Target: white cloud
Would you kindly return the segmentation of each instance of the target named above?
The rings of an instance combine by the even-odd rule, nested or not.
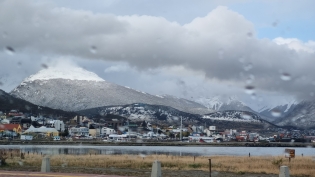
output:
[[[294,50],[298,52],[305,52],[314,53],[315,51],[315,41],[309,41],[304,43],[304,42],[296,38],[286,38],[278,37],[273,40],[276,44],[281,45],[285,45],[289,48]]]
[[[306,98],[313,89],[310,81],[315,81],[315,72],[313,68],[314,53],[305,50],[313,50],[313,41],[306,44],[290,44],[291,48],[298,49],[298,53],[267,39],[257,39],[254,24],[246,19],[240,14],[225,7],[219,6],[203,17],[199,17],[184,25],[169,21],[163,17],[133,15],[129,16],[116,16],[111,14],[95,13],[87,11],[55,7],[51,4],[37,4],[32,1],[24,1],[8,0],[0,2],[0,24],[3,24],[0,33],[7,35],[0,41],[0,48],[13,47],[16,52],[26,54],[36,53],[42,56],[48,56],[52,58],[56,56],[70,56],[88,60],[90,59],[126,63],[130,66],[123,65],[109,66],[101,69],[107,73],[126,71],[133,67],[141,72],[150,72],[156,70],[169,74],[172,79],[172,73],[176,73],[176,69],[181,72],[178,68],[183,68],[192,75],[177,74],[187,78],[194,78],[197,74],[200,78],[214,81],[219,84],[231,84],[241,91],[246,85],[247,77],[256,78],[252,83],[256,90],[284,93]],[[288,73],[293,77],[289,82],[281,80],[281,73]],[[194,79],[179,79],[187,83]],[[178,79],[165,81],[166,82],[176,82]]]
[[[107,67],[104,71],[105,73],[116,72],[122,72],[130,70],[131,69],[127,66],[129,65],[123,64],[119,64],[121,65],[115,65]]]

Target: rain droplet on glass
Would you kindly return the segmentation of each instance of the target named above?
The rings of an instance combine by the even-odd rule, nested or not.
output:
[[[97,47],[95,46],[91,46],[90,48],[90,52],[94,54],[98,53],[97,52]]]
[[[250,85],[249,85],[245,87],[245,93],[250,94],[251,95],[255,93],[255,87]]]
[[[224,50],[222,48],[218,50],[218,53],[219,59],[223,59],[224,54]]]
[[[247,71],[251,70],[253,67],[252,63],[248,63],[244,65],[244,70]]]
[[[29,111],[31,110],[31,107],[29,105],[25,105],[25,109]]]
[[[7,32],[3,32],[2,35],[3,38],[7,38],[8,35]]]
[[[246,84],[252,84],[255,79],[254,75],[250,74],[252,75],[249,75],[246,81]]]
[[[247,35],[248,37],[252,37],[253,35],[253,33],[252,32],[248,32]]]
[[[247,119],[248,120],[252,118],[253,117],[249,114],[245,112],[244,111],[241,115],[241,116],[243,119]]]
[[[145,154],[141,154],[140,152],[139,156],[143,158],[147,157],[146,156]]]
[[[41,67],[45,69],[49,68],[48,67],[47,65],[43,63],[42,65],[41,63]]]
[[[306,109],[302,109],[301,111],[303,114],[307,114],[308,111]]]
[[[22,65],[23,64],[19,61],[17,64],[18,67],[21,67]]]
[[[12,55],[15,54],[15,51],[12,47],[8,46],[5,48],[5,50],[8,55]]]
[[[280,77],[282,80],[287,81],[291,80],[291,75],[288,73],[282,73]]]
[[[281,111],[277,109],[273,109],[271,112],[271,115],[274,117],[280,117],[282,115]]]
[[[257,98],[255,93],[251,94],[251,99],[255,100]]]
[[[3,84],[0,80],[0,86],[4,85]]]

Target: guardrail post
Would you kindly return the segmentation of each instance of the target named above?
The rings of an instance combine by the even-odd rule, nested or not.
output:
[[[44,158],[43,156],[41,168],[41,172],[50,172],[50,158],[45,156]]]
[[[289,167],[287,166],[281,166],[280,169],[279,177],[290,177],[289,171]]]
[[[211,169],[211,159],[209,159],[209,177],[211,177],[212,170]]]
[[[152,168],[151,177],[162,177],[161,172],[161,162],[156,160],[156,161],[153,162]]]

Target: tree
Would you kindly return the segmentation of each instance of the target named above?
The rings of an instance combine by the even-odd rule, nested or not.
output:
[[[64,132],[61,133],[61,136],[65,136],[63,137],[69,136],[69,132],[67,127]]]

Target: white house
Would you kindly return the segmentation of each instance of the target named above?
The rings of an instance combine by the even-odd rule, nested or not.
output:
[[[116,134],[117,133],[114,129],[106,127],[103,127],[101,130],[101,135],[105,136],[103,135],[107,136],[105,135]]]
[[[52,120],[48,122],[47,125],[47,126],[52,127],[56,129],[61,132],[64,132],[65,130],[65,125],[63,121],[57,120]]]
[[[48,128],[44,126],[40,127],[41,128],[36,128],[31,125],[24,133],[24,134],[27,133],[45,133],[47,137],[48,136],[58,136],[59,134],[59,132],[54,128]]]
[[[77,128],[75,127],[73,127],[69,129],[69,134],[72,136],[89,136],[89,128],[85,127],[81,127]]]

